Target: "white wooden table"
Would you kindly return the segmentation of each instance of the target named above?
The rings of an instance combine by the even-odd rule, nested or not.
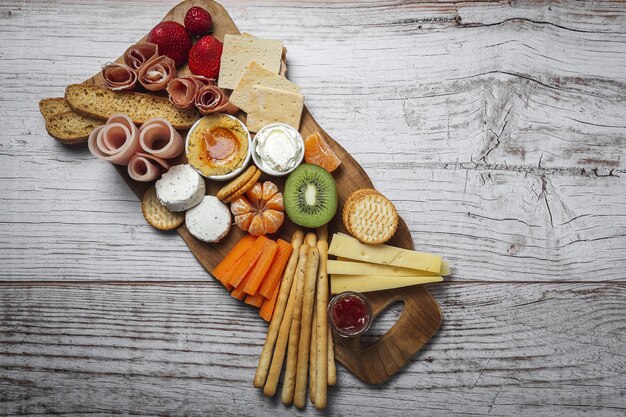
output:
[[[429,287],[445,315],[441,330],[401,373],[382,386],[366,386],[340,366],[338,386],[330,391],[328,414],[370,416],[438,415],[623,416],[626,409],[626,5],[619,2],[565,3],[496,1],[444,3],[361,1],[332,2],[238,0],[223,2],[241,30],[284,40],[288,49],[289,77],[301,86],[313,115],[366,169],[378,188],[393,200],[410,227],[417,249],[441,253],[454,265],[454,276],[443,285]],[[83,81],[147,32],[174,4],[166,1],[4,1],[0,6],[0,415],[15,415],[292,415],[295,411],[263,396],[251,383],[267,327],[255,313],[227,295],[199,265],[177,235],[156,232],[143,220],[137,201],[111,166],[91,157],[85,146],[66,147],[48,138],[36,105],[41,98],[62,95],[66,84]],[[375,325],[380,335],[400,314],[396,307]],[[304,414],[318,414],[310,406]]]

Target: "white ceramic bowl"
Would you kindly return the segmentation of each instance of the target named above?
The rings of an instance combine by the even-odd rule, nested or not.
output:
[[[304,140],[298,131],[291,126],[281,123],[273,123],[265,126],[257,132],[253,141],[252,142],[252,158],[256,166],[263,172],[271,176],[278,177],[286,176],[298,167],[302,162],[304,158]],[[286,126],[297,133],[296,140],[300,141],[301,147],[300,155],[296,157],[296,162],[293,167],[285,171],[276,171],[266,166],[261,158],[256,151],[257,139],[264,130],[276,126]]]
[[[252,140],[249,132],[244,123],[235,117],[227,114],[223,114],[219,113],[219,115],[233,119],[240,124],[244,132],[246,132],[248,144],[248,150],[243,162],[237,169],[227,174],[221,175],[207,176],[203,175],[201,171],[192,165],[190,164],[199,174],[211,180],[220,181],[224,181],[232,179],[239,175],[249,164],[252,156]],[[189,130],[185,142],[185,152],[187,155],[190,137],[198,125],[204,118],[204,117],[196,121]]]

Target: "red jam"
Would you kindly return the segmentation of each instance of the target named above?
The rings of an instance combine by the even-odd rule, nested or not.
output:
[[[329,317],[332,328],[340,335],[349,337],[356,336],[363,333],[368,329],[371,323],[371,307],[365,298],[361,294],[350,292],[345,292],[334,297],[329,304]]]

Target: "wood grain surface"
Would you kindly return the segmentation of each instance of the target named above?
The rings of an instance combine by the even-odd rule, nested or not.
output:
[[[380,387],[368,387],[339,366],[339,385],[329,391],[329,415],[437,415],[622,416],[626,410],[624,300],[626,284],[626,64],[626,6],[621,2],[472,2],[326,1],[318,3],[290,0],[259,2],[245,0],[222,3],[242,31],[284,40],[288,49],[289,77],[302,87],[308,107],[323,128],[364,166],[375,186],[395,202],[419,250],[439,252],[453,263],[453,277],[444,285],[429,287],[446,317],[439,332],[402,372]],[[254,312],[225,296],[175,234],[160,234],[145,224],[136,199],[112,167],[93,159],[84,147],[69,149],[48,138],[36,107],[40,98],[62,95],[65,85],[86,79],[149,30],[175,3],[167,1],[7,1],[0,3],[0,121],[0,415],[131,415],[291,415],[294,411],[264,398],[250,385],[266,328]],[[401,311],[394,308],[374,325],[378,336],[394,323]],[[318,414],[310,406],[304,414]]]

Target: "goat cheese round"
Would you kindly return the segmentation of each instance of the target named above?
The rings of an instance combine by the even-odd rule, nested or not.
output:
[[[230,211],[227,205],[221,202],[215,196],[205,196],[200,203],[186,212],[185,219],[186,226],[190,233],[196,238],[205,242],[217,242],[224,238],[228,233],[232,224]]]
[[[196,172],[189,164],[181,164],[170,168],[155,184],[157,197],[161,203],[167,207],[170,211],[177,212],[184,211],[193,207],[200,203],[205,194],[205,182],[201,175]]]

